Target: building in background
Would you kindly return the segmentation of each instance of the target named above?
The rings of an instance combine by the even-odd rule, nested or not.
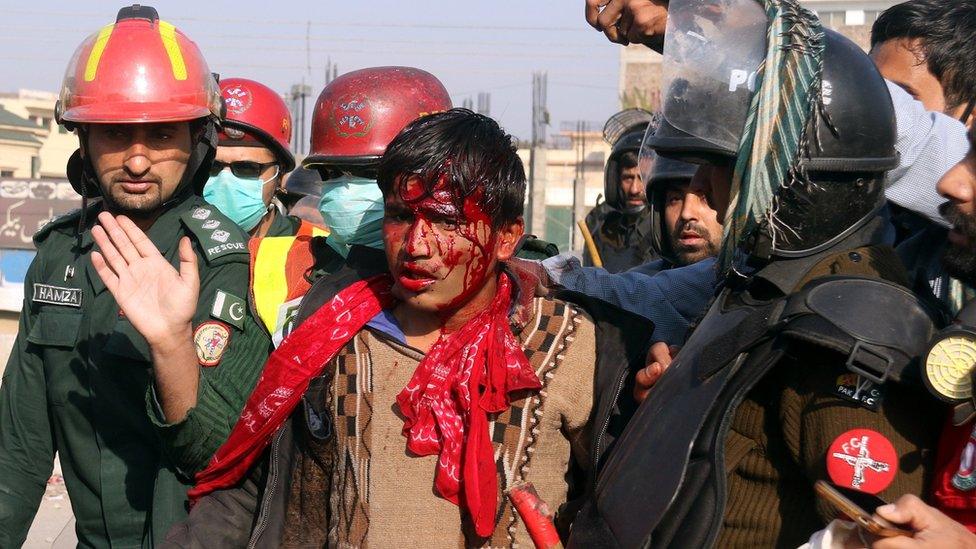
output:
[[[49,132],[26,118],[21,117],[11,112],[0,105],[0,177],[35,177],[39,174],[41,150],[45,139]]]
[[[605,163],[612,147],[603,140],[604,121],[573,121],[560,124],[558,132],[551,136],[546,145],[545,153],[544,172],[539,178],[545,182],[545,229],[536,235],[557,245],[561,251],[581,250],[583,245],[580,234],[576,227],[576,221],[583,219],[598,201],[602,201],[604,170]],[[520,148],[518,153],[527,167],[529,160],[528,148]]]
[[[81,199],[67,181],[65,171],[68,158],[78,147],[77,136],[55,123],[54,112],[57,95],[49,92],[21,90],[13,93],[0,93],[0,370],[5,362],[16,335],[18,320],[24,297],[24,280],[27,269],[35,254],[32,237],[37,230],[53,218],[80,207]]]
[[[75,135],[56,123],[54,113],[57,97],[56,93],[28,90],[20,90],[13,93],[0,93],[0,177],[9,177],[36,179],[64,179],[67,160],[79,145]]]

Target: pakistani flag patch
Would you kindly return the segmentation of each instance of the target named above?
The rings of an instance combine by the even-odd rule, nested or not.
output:
[[[218,290],[215,296],[210,314],[213,318],[224,321],[242,331],[246,313],[246,303],[243,299],[222,290]]]

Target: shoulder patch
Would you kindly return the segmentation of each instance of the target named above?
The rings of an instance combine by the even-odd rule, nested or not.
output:
[[[892,483],[898,471],[898,455],[892,443],[880,433],[865,428],[858,428],[846,432],[837,437],[828,449],[826,459],[826,467],[831,480],[839,486],[873,494],[880,493]]]
[[[243,330],[244,319],[246,315],[247,307],[245,300],[230,293],[222,290],[218,290],[215,295],[213,303],[211,307],[210,316],[216,319],[221,320],[235,327],[240,330]]]
[[[211,205],[202,204],[192,208],[181,215],[181,221],[197,241],[201,248],[207,262],[211,263],[221,258],[238,254],[248,254],[248,235]]]
[[[194,332],[193,339],[199,362],[202,366],[207,367],[215,366],[219,363],[226,348],[230,340],[230,332],[226,325],[215,321],[208,321],[199,325]]]

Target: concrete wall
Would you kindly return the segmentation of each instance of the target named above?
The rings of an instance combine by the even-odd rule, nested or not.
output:
[[[13,141],[4,141],[0,140],[0,171],[4,172],[9,171],[13,172],[10,177],[19,178],[31,178],[32,157],[39,155],[39,147],[35,145]]]

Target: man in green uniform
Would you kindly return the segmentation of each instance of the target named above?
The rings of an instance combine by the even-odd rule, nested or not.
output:
[[[17,339],[0,385],[0,548],[22,545],[58,452],[74,514],[79,547],[150,547],[187,513],[186,492],[194,473],[205,466],[236,420],[269,351],[270,340],[247,310],[248,265],[247,234],[198,196],[213,161],[220,108],[219,89],[196,45],[147,6],[121,9],[118,19],[82,43],[67,70],[58,110],[59,122],[78,132],[80,148],[68,163],[69,178],[85,199],[102,198],[44,228],[34,237],[38,252],[25,280],[25,300]],[[105,243],[139,227],[148,236],[111,254]],[[121,262],[133,278],[104,276]],[[169,281],[164,293],[143,292],[159,280]],[[154,319],[161,331],[146,330],[147,319]]]

